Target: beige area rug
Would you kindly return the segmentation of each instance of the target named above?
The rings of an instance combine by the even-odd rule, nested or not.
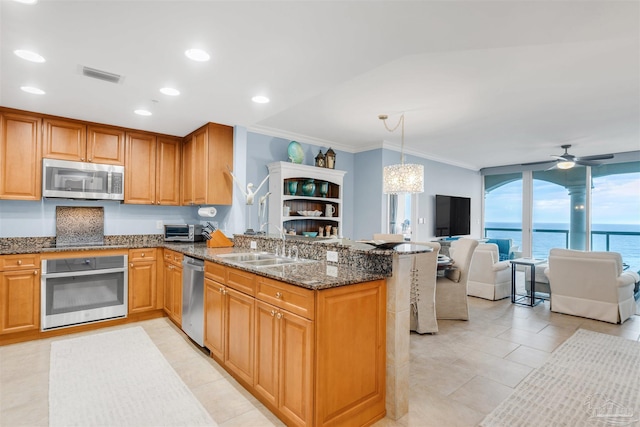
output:
[[[94,335],[53,342],[51,346],[49,395],[49,426],[217,426],[208,413],[170,365],[142,328],[138,326]]]
[[[640,343],[618,337],[580,329],[554,352],[546,363],[533,372],[517,386],[515,391],[480,423],[483,427],[513,426],[640,426]]]

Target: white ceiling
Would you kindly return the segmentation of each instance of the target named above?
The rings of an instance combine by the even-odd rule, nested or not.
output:
[[[284,1],[72,1],[42,0],[31,6],[8,0],[0,1],[0,105],[26,110],[182,136],[209,121],[244,126],[254,131],[353,152],[400,145],[400,132],[388,133],[376,116],[389,113],[391,126],[406,112],[405,152],[473,169],[551,159],[550,154],[561,154],[560,144],[574,144],[570,152],[578,156],[640,150],[640,2],[636,1]],[[78,70],[81,64],[125,76],[119,85],[83,77]],[[34,49],[48,60],[42,64],[29,63],[12,54],[15,49]],[[204,64],[191,61],[182,54],[190,47],[204,48],[213,58]],[[18,89],[27,84],[46,90],[45,96],[30,95]],[[183,92],[175,98],[160,94],[158,88],[169,85]],[[268,95],[272,103],[260,105],[249,101],[254,94]],[[150,108],[154,116],[144,118],[133,114],[134,108]]]

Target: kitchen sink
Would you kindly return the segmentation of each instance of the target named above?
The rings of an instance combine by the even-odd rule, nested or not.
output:
[[[241,253],[223,254],[218,256],[226,260],[243,265],[257,268],[284,265],[291,265],[315,262],[314,260],[287,258],[264,252],[266,253]]]

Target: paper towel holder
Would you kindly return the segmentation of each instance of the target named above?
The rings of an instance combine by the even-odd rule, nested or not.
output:
[[[198,209],[198,215],[202,217],[214,218],[217,213],[217,211],[215,207],[202,207]]]

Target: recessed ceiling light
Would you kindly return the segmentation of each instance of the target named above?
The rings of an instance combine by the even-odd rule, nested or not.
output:
[[[134,113],[143,116],[151,116],[152,114],[150,111],[141,109],[138,109],[134,111]]]
[[[160,89],[160,92],[166,95],[172,96],[176,96],[180,95],[180,91],[176,89],[168,87],[165,87]]]
[[[29,86],[22,86],[20,89],[28,93],[39,95],[44,95],[45,93],[46,92],[38,88]]]
[[[262,95],[258,95],[253,97],[252,96],[252,101],[256,103],[260,103],[262,104],[271,102],[269,101],[271,100],[267,97]]]
[[[14,54],[23,59],[33,62],[41,63],[45,62],[45,58],[38,54],[34,52],[26,50],[19,49],[14,51]]]
[[[190,49],[186,51],[185,50],[185,55],[190,59],[201,62],[207,61],[211,58],[210,57],[208,53],[200,49]]]

